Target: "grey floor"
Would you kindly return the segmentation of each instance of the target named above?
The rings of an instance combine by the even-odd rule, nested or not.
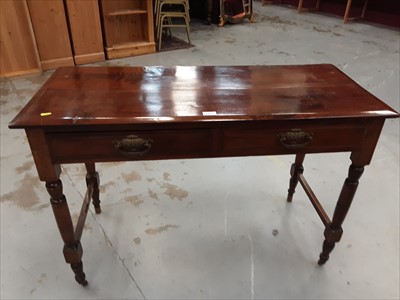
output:
[[[156,161],[106,164],[99,164],[103,213],[99,215],[89,212],[82,242],[84,249],[83,261],[89,284],[85,289],[74,282],[72,272],[63,259],[62,244],[43,183],[39,182],[24,132],[7,128],[8,123],[52,73],[47,71],[41,75],[3,80],[1,87],[1,299],[72,299],[76,298],[117,299],[223,299],[399,299],[399,120],[391,120],[386,123],[371,165],[366,168],[353,204],[344,224],[344,236],[323,268],[316,264],[323,240],[323,226],[303,191],[299,188],[291,205],[285,202],[292,156]],[[195,48],[109,61],[97,65],[141,66],[146,65],[269,65],[331,63],[337,66],[362,86],[399,111],[399,34],[397,30],[364,23],[342,24],[341,18],[309,13],[297,15],[295,9],[278,6],[262,6],[256,1],[257,24],[244,23],[220,28],[192,20],[191,38]],[[350,162],[348,153],[323,155],[308,155],[305,162],[305,174],[327,211],[331,214]],[[76,221],[85,190],[84,169],[82,165],[64,165],[62,177],[65,193]],[[184,38],[184,32],[176,34]]]

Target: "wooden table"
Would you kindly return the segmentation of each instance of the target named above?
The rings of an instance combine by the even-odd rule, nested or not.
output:
[[[82,249],[80,241],[85,220],[91,198],[97,214],[101,212],[99,196],[99,176],[95,169],[95,162],[265,155],[296,154],[295,161],[290,171],[291,175],[287,199],[291,203],[296,186],[300,182],[325,226],[323,247],[318,263],[322,266],[328,259],[330,253],[343,234],[342,225],[355,193],[365,165],[369,164],[386,118],[400,117],[398,113],[369,93],[332,65],[282,66],[200,67],[185,66],[169,67],[68,67],[58,69],[10,124],[9,128],[21,128],[25,129],[40,180],[45,182],[59,230],[65,245],[63,251],[66,261],[73,269],[76,281],[83,285],[87,284],[82,265]],[[340,194],[332,219],[328,217],[303,175],[303,161],[306,153],[337,152],[349,151],[352,163]],[[85,163],[87,171],[86,179],[88,190],[84,199],[80,216],[74,228],[60,177],[60,163]]]

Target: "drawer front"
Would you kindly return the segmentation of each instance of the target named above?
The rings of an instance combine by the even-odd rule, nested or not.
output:
[[[242,128],[238,127],[234,128],[225,128],[223,136],[223,155],[229,156],[286,154],[295,153],[310,153],[325,152],[348,151],[358,150],[364,137],[365,127],[344,126],[338,125],[334,126],[330,125],[315,126],[305,125],[298,125],[291,127],[270,128],[256,127]]]
[[[86,161],[111,161],[134,160],[184,158],[210,156],[213,148],[210,129],[176,129],[178,130],[136,131],[102,132],[74,133],[48,133],[46,136],[52,157],[53,163],[70,163]]]

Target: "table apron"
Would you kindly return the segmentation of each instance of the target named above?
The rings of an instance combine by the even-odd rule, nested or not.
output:
[[[308,122],[292,123],[283,123],[276,126],[272,123],[267,126],[263,124],[254,124],[234,123],[227,125],[198,128],[178,128],[133,130],[100,131],[78,132],[49,132],[45,135],[53,163],[103,162],[114,161],[146,160],[195,158],[270,155],[352,151],[357,151],[361,149],[367,128],[365,123],[332,122],[318,123]],[[127,137],[134,138],[134,144],[138,141],[145,144],[147,148],[134,153],[121,152],[115,145],[126,141]]]

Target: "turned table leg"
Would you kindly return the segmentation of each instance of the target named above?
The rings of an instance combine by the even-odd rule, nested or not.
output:
[[[290,172],[291,176],[290,180],[289,185],[287,200],[288,202],[292,202],[293,194],[295,193],[295,189],[298,183],[299,179],[299,175],[303,173],[304,169],[302,165],[305,157],[305,154],[297,154],[295,160],[296,161],[292,164]]]
[[[87,186],[93,182],[93,188],[92,202],[95,209],[96,214],[100,214],[101,212],[100,202],[99,195],[99,189],[100,181],[98,172],[95,169],[95,163],[85,163],[85,166],[87,171],[86,180]]]
[[[324,232],[325,239],[323,245],[323,249],[318,262],[319,265],[323,265],[329,258],[329,254],[333,249],[336,242],[340,241],[343,231],[341,226],[344,220],[349,209],[353,199],[358,186],[358,181],[362,174],[364,170],[364,166],[357,166],[352,164],[349,169],[348,177],[345,181],[343,186],[334,212],[332,221],[326,228]]]
[[[61,180],[56,180],[58,181],[46,182],[46,188],[51,197],[50,200],[56,221],[62,238],[64,242],[63,252],[66,262],[70,264],[72,269],[75,274],[75,279],[80,285],[86,286],[87,284],[85,273],[83,271],[82,258],[83,250],[80,241],[75,239],[74,229],[68,205],[62,189],[62,184]]]

